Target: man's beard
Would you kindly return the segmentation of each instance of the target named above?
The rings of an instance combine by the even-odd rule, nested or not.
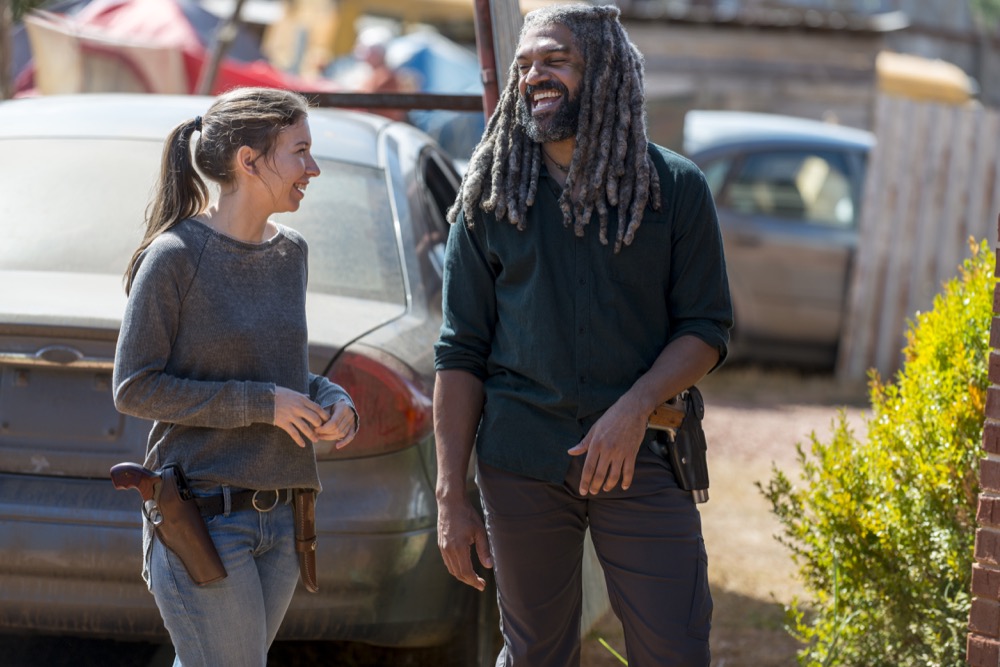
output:
[[[529,137],[534,141],[540,143],[556,142],[575,137],[578,126],[580,109],[581,106],[579,96],[570,97],[567,89],[560,82],[554,81],[537,86],[528,86],[524,95],[519,95],[519,103],[525,122],[525,129]],[[532,116],[527,100],[536,92],[545,90],[556,90],[562,94],[560,103],[553,113],[547,115],[540,121]]]

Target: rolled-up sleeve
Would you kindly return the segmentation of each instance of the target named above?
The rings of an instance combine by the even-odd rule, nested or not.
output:
[[[676,231],[672,243],[671,273],[668,306],[671,316],[670,341],[685,336],[695,336],[719,351],[719,365],[727,355],[730,330],[733,324],[733,312],[724,255],[722,236],[714,203],[705,178],[699,171],[693,170],[687,174],[687,186],[676,190],[684,194],[676,219]]]
[[[487,375],[487,363],[491,349],[496,320],[495,274],[487,255],[485,223],[480,222],[472,229],[465,224],[464,215],[460,216],[450,229],[446,247],[442,303],[443,319],[439,339],[435,346],[435,369],[440,370],[463,370],[483,380]]]

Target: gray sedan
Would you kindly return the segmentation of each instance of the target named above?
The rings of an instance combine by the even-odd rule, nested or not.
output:
[[[140,502],[137,493],[116,491],[108,477],[113,463],[143,460],[149,423],[122,416],[113,407],[110,386],[113,352],[125,301],[121,274],[141,237],[143,213],[158,173],[162,142],[173,125],[206,111],[209,98],[142,95],[86,95],[0,102],[0,408],[0,630],[158,640],[166,636],[152,598],[140,578]],[[314,154],[322,171],[297,213],[281,221],[301,231],[310,245],[309,319],[312,369],[345,386],[355,399],[364,425],[351,447],[319,458],[323,489],[317,504],[319,594],[297,593],[278,639],[340,640],[421,649],[425,664],[490,664],[496,598],[464,586],[447,574],[436,545],[435,466],[431,413],[432,347],[440,325],[441,254],[447,230],[443,212],[454,199],[458,179],[449,157],[417,129],[372,115],[316,109],[310,114]]]
[[[691,111],[686,114],[683,151],[703,169],[715,199],[723,235],[735,314],[732,351],[733,357],[829,368],[834,364],[847,305],[847,296],[858,238],[858,224],[867,157],[875,142],[870,132],[817,121],[778,115],[721,111]]]

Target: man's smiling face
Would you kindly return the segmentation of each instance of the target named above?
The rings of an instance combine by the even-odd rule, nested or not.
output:
[[[580,108],[579,90],[584,70],[583,59],[568,28],[559,23],[531,28],[525,32],[519,44],[516,59],[519,72],[518,89],[520,94],[518,102],[527,121],[526,130],[532,140],[542,143],[561,141],[575,136]]]

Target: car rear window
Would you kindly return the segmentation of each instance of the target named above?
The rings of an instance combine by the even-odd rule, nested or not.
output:
[[[784,150],[749,153],[731,182],[728,194],[722,201],[735,210],[747,214],[759,214],[830,227],[850,228],[855,225],[856,211],[848,167],[844,156],[830,151]]]
[[[158,176],[161,148],[159,142],[103,139],[21,139],[0,140],[0,270],[77,272],[121,275],[142,237],[144,214]],[[311,182],[299,211],[275,217],[280,222],[301,232],[310,247],[310,290],[395,303],[405,302],[402,272],[385,177],[381,170],[340,162],[318,159],[322,175]]]

